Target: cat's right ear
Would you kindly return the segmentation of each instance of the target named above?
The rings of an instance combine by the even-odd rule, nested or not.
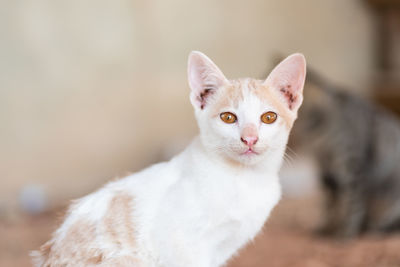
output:
[[[191,89],[191,93],[190,98],[192,104],[195,108],[204,109],[207,104],[207,99],[220,87],[228,82],[221,70],[205,55],[203,53],[196,51],[192,51],[189,56],[188,63],[188,77],[189,85]]]

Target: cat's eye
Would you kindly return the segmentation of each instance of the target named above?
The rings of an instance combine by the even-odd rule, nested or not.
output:
[[[270,124],[276,121],[277,117],[277,114],[274,112],[271,111],[267,112],[261,115],[261,120],[263,123]]]
[[[230,112],[224,112],[220,114],[220,117],[222,121],[229,124],[233,123],[237,121],[237,119],[236,115]]]

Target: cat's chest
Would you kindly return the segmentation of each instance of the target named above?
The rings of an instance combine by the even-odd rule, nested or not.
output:
[[[242,229],[244,226],[252,228],[258,228],[262,224],[272,208],[276,203],[280,196],[280,189],[277,177],[268,176],[267,174],[257,177],[251,174],[234,174],[218,173],[210,176],[204,176],[199,179],[185,181],[181,187],[182,199],[176,199],[184,212],[188,215],[192,213],[194,217],[187,219],[203,220],[207,222],[203,227],[217,228],[215,227],[224,226],[228,228],[235,226]]]
[[[234,253],[238,248],[242,246],[260,230],[271,210],[277,202],[280,196],[280,190],[277,177],[272,177],[267,174],[261,177],[256,177],[249,175],[227,175],[227,173],[217,173],[217,175],[207,173],[197,177],[182,177],[170,186],[159,202],[154,220],[152,242],[154,247],[165,248],[166,243],[170,244],[171,250],[165,251],[168,255],[160,256],[169,258],[171,253],[176,256],[186,255],[205,260],[213,266],[218,266]],[[220,252],[215,254],[215,250]]]
[[[278,183],[261,181],[258,185],[250,182],[242,181],[238,183],[221,189],[219,201],[207,201],[204,203],[206,208],[204,216],[209,223],[204,225],[204,240],[209,244],[214,263],[222,262],[256,235],[260,231],[271,211],[278,201],[280,197],[280,188]],[[213,251],[220,251],[214,255]],[[271,177],[265,177],[266,180]]]
[[[216,220],[224,221],[225,220],[241,220],[242,218],[257,212],[265,206],[271,189],[272,189],[263,184],[256,185],[245,181],[231,181],[230,183],[226,183],[223,185],[208,185],[201,189],[208,197],[198,200],[208,211],[214,213],[209,215]]]

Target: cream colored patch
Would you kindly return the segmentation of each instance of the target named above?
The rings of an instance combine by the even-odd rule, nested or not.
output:
[[[133,200],[131,196],[127,194],[121,193],[115,196],[110,202],[109,207],[106,214],[104,218],[105,232],[110,241],[118,246],[121,246],[133,248],[136,247],[135,232],[134,228],[132,224],[132,216]]]
[[[91,266],[100,264],[103,259],[103,254],[94,244],[96,237],[96,229],[95,225],[84,220],[80,220],[73,224],[68,230],[63,239],[59,240],[54,239],[44,244],[40,249],[39,253],[36,253],[34,261],[38,263],[37,266],[49,267],[54,266]]]
[[[212,112],[214,116],[219,116],[221,110],[227,109],[232,106],[237,106],[240,101],[243,101],[244,97],[243,88],[243,81],[241,80],[231,80],[229,85],[226,85],[222,88],[221,88],[219,93],[218,93],[216,102],[213,105],[213,110]]]
[[[47,242],[41,247],[39,251],[32,253],[33,260],[36,266],[46,267],[61,266],[141,266],[140,260],[132,256],[117,256],[114,252],[118,253],[121,248],[128,248],[134,253],[137,248],[136,246],[135,233],[132,221],[132,212],[133,198],[127,194],[120,193],[114,196],[111,200],[108,208],[103,220],[96,224],[84,219],[77,221],[71,225],[63,236],[63,238],[59,238],[60,232],[51,240]],[[98,240],[110,244],[114,247],[113,251],[107,251],[99,248]],[[72,205],[70,211],[73,211],[75,205]],[[98,239],[98,236],[102,236],[106,239]]]

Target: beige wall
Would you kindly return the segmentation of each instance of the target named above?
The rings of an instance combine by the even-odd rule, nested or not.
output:
[[[228,77],[249,76],[264,77],[276,52],[286,54],[298,51],[303,52],[312,66],[333,80],[360,90],[366,89],[372,72],[372,18],[366,7],[356,0],[309,0],[303,1],[281,0],[257,1],[117,0],[12,1],[5,0],[0,9],[0,119],[0,211],[17,208],[17,195],[26,184],[35,184],[43,186],[52,206],[72,197],[76,197],[92,190],[113,176],[136,170],[167,156],[187,142],[197,131],[188,97],[188,88],[186,80],[186,59],[190,50],[201,50],[210,56],[223,70]]]

